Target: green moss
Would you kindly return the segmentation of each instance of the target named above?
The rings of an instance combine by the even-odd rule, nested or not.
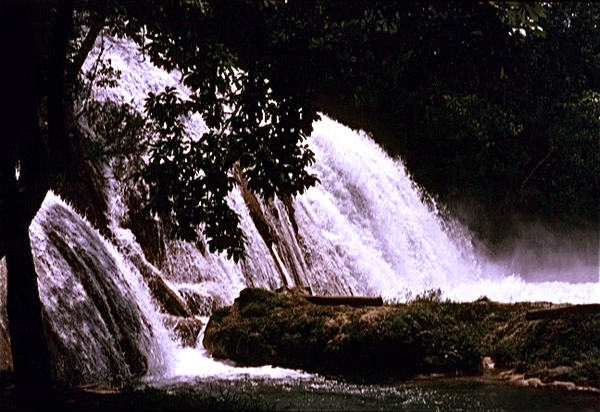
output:
[[[214,310],[210,318],[210,320],[215,322],[219,322],[230,313],[231,308],[229,307],[221,307],[223,308],[218,308]]]
[[[587,314],[573,314],[564,316],[558,319],[552,319],[529,322],[523,321],[509,325],[496,336],[497,340],[492,348],[491,355],[500,367],[513,368],[530,376],[535,376],[547,381],[554,380],[568,380],[580,385],[588,385],[600,387],[600,374],[598,366],[600,362],[600,322],[597,315]]]
[[[550,305],[543,303],[500,304],[483,299],[470,303],[442,301],[439,293],[424,294],[405,304],[386,305],[382,307],[321,306],[312,304],[299,297],[280,295],[258,289],[245,289],[230,310],[218,310],[210,320],[219,319],[218,347],[230,348],[227,356],[239,362],[256,364],[262,362],[326,373],[375,374],[390,376],[410,377],[420,373],[476,373],[480,371],[482,356],[491,356],[498,367],[515,368],[519,371],[545,380],[554,379],[572,380],[576,383],[600,387],[598,367],[600,363],[600,332],[597,315],[569,315],[556,320],[532,321],[525,320],[526,311]]]

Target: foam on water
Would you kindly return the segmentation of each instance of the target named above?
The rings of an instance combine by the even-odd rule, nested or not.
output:
[[[166,378],[181,377],[193,377],[208,378],[231,379],[240,379],[262,377],[267,377],[271,379],[299,379],[314,376],[305,372],[268,365],[260,367],[251,367],[239,366],[235,362],[227,360],[214,360],[200,344],[195,348],[179,348],[176,353],[176,357],[171,374]],[[203,322],[208,322],[208,318],[203,318]],[[200,343],[202,339],[203,331],[199,338]]]

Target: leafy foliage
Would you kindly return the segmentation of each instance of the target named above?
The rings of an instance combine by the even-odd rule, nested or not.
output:
[[[196,141],[188,136],[181,119],[188,111],[188,105],[175,95],[175,88],[168,88],[159,95],[150,94],[146,103],[146,111],[151,118],[158,138],[150,147],[150,162],[141,175],[150,186],[150,201],[147,207],[149,211],[170,220],[175,235],[186,240],[196,240],[198,226],[204,222],[203,229],[208,238],[211,252],[228,250],[228,256],[238,260],[243,254],[243,244],[244,236],[238,226],[240,217],[228,206],[226,198],[234,185],[234,179],[227,174],[236,161],[228,154],[226,137],[219,138],[209,132]]]
[[[291,89],[286,79],[278,79],[277,72],[288,76],[290,71],[274,70],[269,62],[261,59],[243,64],[240,58],[241,51],[232,52],[230,48],[207,30],[214,22],[205,22],[208,14],[205,5],[186,4],[187,15],[182,17],[180,8],[167,5],[155,9],[151,13],[165,13],[154,17],[147,26],[146,37],[150,42],[144,46],[152,61],[168,70],[177,69],[181,71],[183,84],[192,90],[190,97],[184,101],[170,87],[157,95],[149,94],[146,105],[146,112],[154,126],[157,136],[151,148],[149,166],[141,175],[151,187],[148,210],[172,221],[175,235],[193,241],[197,234],[196,229],[200,223],[212,252],[226,251],[236,261],[243,257],[245,236],[239,227],[239,216],[227,205],[227,196],[234,186],[233,169],[238,166],[250,189],[266,198],[294,196],[317,182],[317,178],[306,170],[314,161],[314,155],[302,141],[311,132],[314,116],[303,88]],[[197,140],[190,138],[185,129],[185,118],[195,113],[201,114],[210,130]],[[176,18],[178,23],[166,33],[162,25]]]
[[[147,210],[173,222],[173,234],[194,240],[200,221],[212,251],[226,251],[237,260],[243,257],[244,236],[239,227],[239,219],[227,204],[226,198],[234,185],[233,169],[239,167],[251,190],[265,197],[293,197],[319,181],[308,170],[315,157],[304,142],[320,109],[332,114],[349,125],[369,129],[402,156],[415,179],[429,191],[457,209],[468,203],[480,212],[471,227],[498,240],[506,235],[512,215],[593,226],[598,220],[597,198],[599,194],[596,96],[600,82],[599,42],[594,34],[600,10],[590,3],[532,3],[504,2],[465,3],[377,2],[181,2],[159,2],[150,7],[134,2],[115,2],[109,21],[111,33],[135,39],[152,62],[167,70],[177,70],[191,94],[184,100],[169,89],[149,97],[146,111],[157,132],[150,153],[150,167],[141,175],[152,188]],[[185,132],[185,118],[196,113],[202,116],[210,130],[196,141]]]
[[[128,103],[119,103],[109,100],[102,102],[94,100],[88,104],[86,111],[86,123],[90,124],[90,129],[93,133],[87,134],[82,143],[87,156],[95,160],[105,160],[120,157],[139,157],[144,150],[149,138],[150,131],[145,118]]]

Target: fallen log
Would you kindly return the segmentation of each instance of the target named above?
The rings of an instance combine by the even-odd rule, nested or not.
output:
[[[383,306],[383,299],[380,297],[365,297],[343,296],[310,296],[301,296],[305,299],[314,304],[323,306],[328,305],[338,306],[339,305],[347,305],[356,307],[371,306]]]
[[[567,314],[600,314],[600,304],[583,304],[577,305],[534,310],[526,312],[525,319],[528,320],[556,319]]]

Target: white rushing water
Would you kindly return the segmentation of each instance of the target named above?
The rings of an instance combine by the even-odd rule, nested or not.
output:
[[[461,301],[471,301],[483,296],[500,302],[541,301],[580,303],[600,302],[600,282],[571,283],[567,280],[548,282],[528,282],[508,268],[491,262],[476,253],[468,231],[459,224],[441,218],[434,203],[415,185],[401,161],[392,159],[365,133],[353,131],[328,118],[314,122],[314,131],[308,141],[317,158],[313,170],[322,182],[294,200],[296,233],[283,203],[278,200],[269,203],[253,198],[273,233],[274,246],[267,246],[255,226],[248,208],[248,193],[237,187],[228,200],[241,218],[241,226],[248,238],[247,261],[236,264],[222,256],[203,252],[195,245],[180,241],[169,241],[160,274],[176,289],[192,291],[205,298],[215,306],[231,304],[242,288],[251,286],[275,289],[285,284],[311,287],[314,294],[344,294],[382,296],[389,301],[403,301],[429,289],[441,289],[443,297]],[[127,378],[131,364],[120,348],[125,335],[148,360],[148,379],[167,377],[304,377],[305,373],[270,367],[240,368],[229,362],[215,362],[207,356],[198,339],[197,348],[183,348],[171,338],[161,323],[159,314],[139,273],[128,257],[142,252],[132,233],[120,226],[126,211],[120,198],[129,189],[121,182],[113,181],[108,189],[114,246],[54,194],[49,194],[31,228],[32,245],[40,278],[41,298],[56,335],[57,373],[68,381],[116,381]],[[106,38],[105,57],[122,73],[120,87],[95,91],[95,98],[120,98],[141,108],[148,91],[159,92],[166,86],[175,86],[184,95],[188,92],[178,84],[177,73],[168,74],[145,61],[131,42]],[[200,117],[194,116],[187,122],[193,136],[207,129]],[[92,53],[87,64],[88,69],[94,57]]]
[[[330,294],[380,295],[388,299],[401,301],[429,289],[441,289],[444,297],[459,300],[473,300],[485,295],[494,300],[509,302],[524,300],[581,303],[598,301],[600,294],[597,282],[570,284],[568,280],[548,282],[525,282],[513,268],[493,263],[475,253],[468,231],[456,223],[439,218],[434,201],[425,202],[423,193],[417,188],[400,161],[391,159],[372,139],[361,132],[353,131],[324,116],[321,121],[315,122],[309,145],[316,155],[314,170],[322,182],[294,200],[295,216],[299,228],[297,236],[290,225],[285,207],[278,200],[268,205],[257,198],[265,218],[276,236],[276,245],[270,250],[263,242],[251,219],[239,189],[235,189],[229,200],[242,219],[242,227],[249,240],[247,261],[238,266],[220,256],[199,253],[195,246],[180,241],[171,244],[163,274],[171,282],[211,296],[219,302],[232,302],[241,288],[248,286],[275,288],[282,286],[284,277],[288,283],[311,287],[313,293]],[[184,97],[189,92],[178,83],[178,73],[168,74],[141,58],[136,46],[129,41],[106,38],[105,56],[123,75],[118,89],[96,91],[114,98],[118,96],[141,107],[148,92],[159,92],[166,86],[175,86]],[[192,136],[200,134],[207,129],[199,115],[189,118],[188,127]],[[587,267],[581,270],[600,270]]]
[[[361,294],[381,295],[390,299],[402,299],[406,293],[412,294],[440,287],[444,297],[462,301],[474,300],[484,295],[493,300],[505,302],[528,301],[542,301],[580,303],[597,302],[600,297],[599,282],[572,283],[568,281],[538,282],[526,282],[519,275],[475,252],[469,233],[456,222],[443,221],[432,202],[424,202],[422,192],[416,187],[400,161],[390,159],[375,142],[363,133],[352,131],[327,117],[314,124],[314,131],[309,142],[317,157],[315,168],[322,183],[296,200],[296,211],[302,210],[305,216],[299,226],[308,228],[307,233],[319,233],[318,247],[313,250],[335,250],[342,256],[345,268],[363,289]],[[593,266],[581,270],[598,271]]]
[[[30,234],[41,299],[43,305],[49,344],[53,356],[54,374],[60,380],[71,384],[92,383],[116,383],[127,382],[140,371],[150,374],[162,373],[172,361],[172,349],[175,345],[169,339],[146,285],[136,268],[126,259],[83,218],[50,191],[30,227]]]

